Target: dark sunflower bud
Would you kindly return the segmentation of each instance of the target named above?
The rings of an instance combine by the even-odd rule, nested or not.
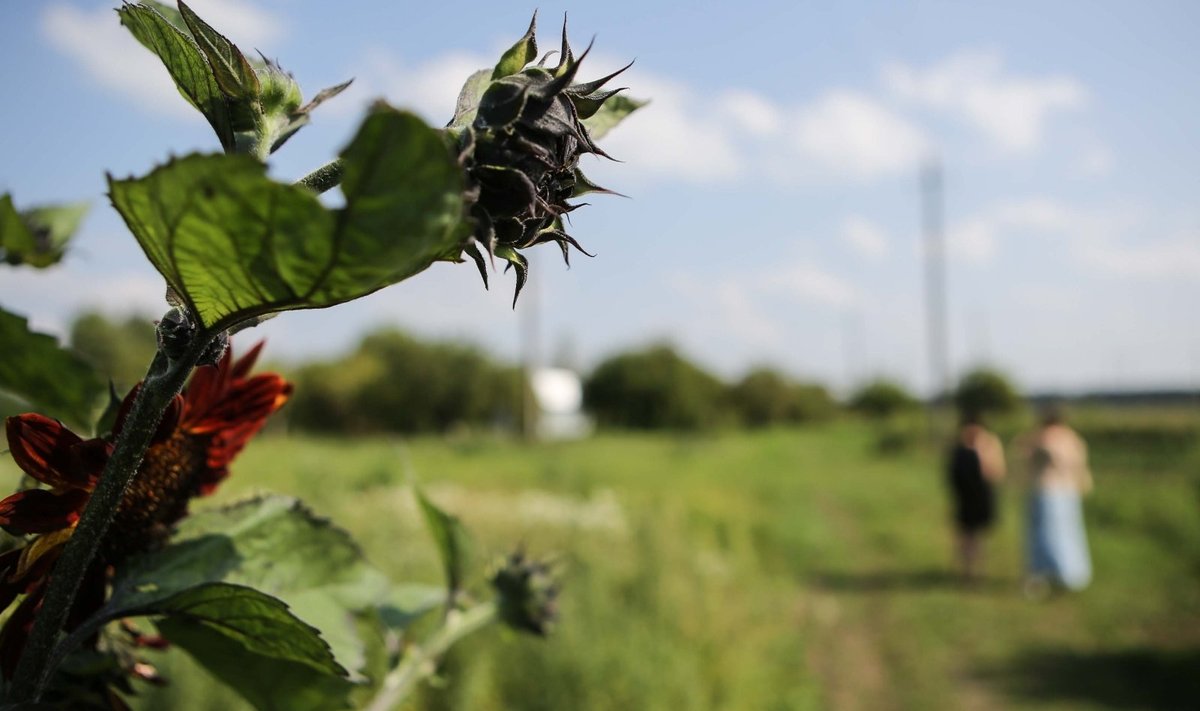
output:
[[[571,247],[588,254],[565,230],[563,217],[580,206],[568,201],[587,192],[610,192],[589,182],[580,171],[578,163],[583,154],[607,155],[595,144],[584,121],[601,110],[605,102],[622,90],[600,91],[601,87],[624,70],[588,83],[573,83],[581,63],[591,47],[576,59],[568,43],[564,21],[560,61],[555,68],[545,66],[546,58],[536,65],[525,66],[537,53],[533,22],[525,36],[504,55],[482,91],[473,119],[460,133],[460,157],[468,177],[474,224],[473,241],[464,251],[476,261],[486,286],[487,278],[483,252],[502,258],[517,271],[516,296],[526,282],[528,259],[519,251],[544,242],[558,243],[567,264]]]
[[[177,360],[182,357],[195,333],[197,327],[185,308],[180,306],[175,306],[165,313],[157,325],[156,332],[159,351],[172,360]]]
[[[549,562],[529,559],[521,549],[510,555],[492,577],[491,582],[497,593],[500,618],[513,629],[541,636],[548,634],[557,617],[557,598],[560,588],[558,575]]]

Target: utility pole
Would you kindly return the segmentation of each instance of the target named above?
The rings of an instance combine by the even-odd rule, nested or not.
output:
[[[519,310],[523,369],[521,409],[521,432],[524,439],[530,442],[537,440],[540,418],[540,407],[533,389],[534,374],[541,364],[540,301],[540,288],[538,280],[531,279],[526,282],[519,304]]]
[[[946,248],[943,223],[944,204],[942,168],[938,157],[931,157],[921,167],[920,175],[923,233],[924,237],[928,351],[932,393],[928,408],[929,435],[935,440],[940,438],[939,413],[939,399],[950,390],[948,333],[946,328],[947,318],[946,291]]]

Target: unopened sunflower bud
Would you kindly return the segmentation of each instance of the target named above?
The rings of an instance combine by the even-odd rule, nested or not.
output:
[[[624,70],[588,83],[573,83],[580,65],[591,47],[576,59],[568,43],[564,21],[560,62],[555,68],[544,66],[544,62],[518,68],[520,58],[536,56],[533,23],[524,38],[502,59],[480,99],[474,121],[460,133],[460,157],[469,180],[469,197],[475,198],[470,212],[475,224],[472,242],[464,250],[477,263],[486,286],[487,276],[482,249],[507,261],[518,272],[514,304],[526,280],[528,260],[518,251],[545,242],[557,242],[568,265],[570,246],[588,254],[565,230],[563,216],[581,206],[567,201],[588,192],[610,192],[588,181],[578,169],[579,158],[586,153],[609,157],[594,143],[582,121],[599,111],[604,102],[622,90],[599,91],[602,86]]]
[[[266,116],[295,114],[301,106],[303,100],[301,90],[293,75],[283,69],[278,63],[260,54],[263,64],[255,70],[260,86],[259,100],[262,114]]]
[[[557,573],[548,562],[532,560],[519,550],[510,555],[492,577],[491,582],[497,593],[500,617],[506,624],[517,630],[541,636],[548,634],[557,617],[557,598],[560,586]]]
[[[172,360],[177,360],[183,356],[196,330],[196,325],[184,307],[176,307],[170,309],[157,324],[156,331],[159,351]]]

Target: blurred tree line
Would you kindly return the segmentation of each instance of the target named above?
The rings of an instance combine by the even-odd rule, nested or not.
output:
[[[465,344],[421,339],[388,327],[366,335],[352,352],[340,357],[297,365],[269,365],[296,383],[295,395],[284,412],[292,428],[319,433],[345,434],[445,432],[459,427],[516,429],[526,394],[520,367],[497,360],[479,348]],[[630,429],[702,430],[721,427],[762,427],[820,422],[834,417],[842,408],[822,384],[796,380],[771,367],[756,367],[735,382],[725,382],[667,345],[657,345],[608,357],[584,377],[584,407],[600,426]],[[142,376],[155,348],[154,322],[148,317],[113,319],[92,311],[77,317],[70,330],[70,344],[124,392]],[[861,387],[845,404],[850,411],[880,422],[917,410],[921,402],[897,382],[878,379]],[[953,396],[959,405],[1002,412],[1017,406],[1020,396],[1001,373],[980,369],[966,376]],[[253,335],[238,337],[243,348]]]

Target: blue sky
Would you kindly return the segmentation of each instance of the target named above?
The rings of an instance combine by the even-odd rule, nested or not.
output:
[[[579,257],[568,272],[550,247],[535,255],[531,287],[515,314],[510,308],[511,280],[502,277],[485,293],[472,266],[442,265],[360,301],[331,310],[287,314],[261,327],[276,357],[332,354],[349,347],[365,328],[392,323],[429,336],[469,338],[512,358],[520,351],[521,312],[538,304],[543,359],[569,350],[584,367],[619,349],[667,339],[722,375],[733,377],[762,362],[843,388],[882,373],[924,390],[927,386],[917,169],[925,157],[938,155],[945,168],[952,364],[956,373],[981,362],[1001,367],[1028,389],[1200,385],[1200,142],[1197,137],[1200,4],[1135,3],[763,2],[640,2],[541,5],[542,45],[553,48],[561,15],[568,11],[575,44],[597,41],[585,79],[637,58],[623,83],[652,103],[601,143],[620,163],[595,162],[584,169],[631,198],[599,197],[575,215],[573,232],[597,257]],[[175,94],[161,66],[119,27],[111,2],[50,0],[0,5],[0,158],[0,191],[12,191],[19,205],[87,198],[95,205],[72,254],[52,273],[10,269],[0,276],[0,303],[59,333],[80,308],[101,304],[114,313],[161,310],[161,282],[104,198],[104,174],[143,174],[172,154],[217,149],[206,123]],[[351,135],[366,103],[378,95],[444,124],[463,77],[494,60],[524,29],[533,5],[436,3],[195,0],[193,8],[245,48],[258,48],[294,73],[307,94],[354,76],[353,90],[324,106],[272,163],[273,174],[290,180],[331,158]]]

